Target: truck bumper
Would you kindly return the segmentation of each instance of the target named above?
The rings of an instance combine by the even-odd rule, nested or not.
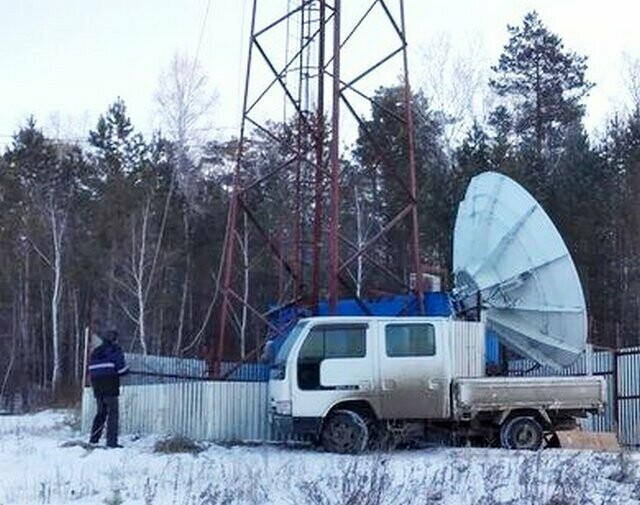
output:
[[[272,414],[270,419],[273,430],[275,433],[285,438],[300,437],[306,438],[311,437],[315,438],[319,435],[322,424],[322,418],[312,417],[295,417],[286,415]]]

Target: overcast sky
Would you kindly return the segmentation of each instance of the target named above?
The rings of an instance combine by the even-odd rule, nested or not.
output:
[[[124,98],[137,128],[148,133],[157,123],[153,99],[160,71],[178,50],[193,56],[197,50],[207,5],[209,9],[199,51],[199,58],[219,96],[214,123],[220,134],[235,134],[239,122],[251,3],[245,0],[0,0],[0,144],[5,143],[20,124],[32,113],[42,125],[50,128],[56,116],[61,126],[58,136],[84,135],[117,96]],[[405,0],[411,71],[414,86],[419,86],[425,64],[421,50],[444,35],[463,53],[471,43],[481,49],[479,57],[488,66],[495,63],[507,38],[506,24],[519,24],[527,11],[537,9],[546,25],[561,36],[567,48],[589,57],[588,78],[597,84],[587,101],[587,124],[590,130],[601,128],[610,112],[622,107],[627,99],[622,77],[623,53],[640,58],[639,1],[628,0]],[[271,2],[285,4],[287,0],[259,0],[264,4]]]

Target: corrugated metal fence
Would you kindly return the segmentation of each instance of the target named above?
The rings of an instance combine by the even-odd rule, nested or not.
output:
[[[617,398],[616,407],[616,416],[618,423],[618,432],[621,444],[632,446],[640,446],[640,347],[635,347],[621,350],[615,354],[615,374],[618,379],[616,385],[615,397]]]
[[[241,441],[261,441],[272,440],[267,415],[267,382],[239,382],[201,381],[199,382],[181,382],[170,384],[157,384],[131,385],[122,388],[120,400],[120,429],[122,433],[137,434],[151,433],[160,434],[179,434],[196,439],[232,442]],[[84,392],[82,418],[85,432],[89,431],[92,418],[95,413],[95,405],[91,390],[87,388]]]
[[[260,363],[252,364],[221,363],[222,374],[228,373],[228,380],[218,381],[210,380],[207,376],[207,363],[203,360],[133,354],[125,354],[131,373],[123,377],[120,401],[120,429],[122,433],[139,433],[178,434],[188,436],[192,438],[230,442],[241,441],[267,441],[272,439],[267,413],[268,403],[267,390],[268,366]],[[91,389],[87,388],[83,391],[82,414],[83,431],[88,432],[96,410]]]
[[[194,438],[222,441],[274,441],[268,421],[268,367],[263,364],[249,364],[238,367],[235,363],[222,363],[223,373],[231,370],[230,380],[212,381],[207,378],[206,362],[201,360],[127,354],[126,358],[133,372],[124,379],[120,403],[121,407],[120,424],[122,433],[153,433],[180,434]],[[587,352],[570,367],[559,372],[526,360],[514,360],[509,363],[509,375],[577,375],[596,374],[606,379],[608,403],[603,414],[592,416],[585,422],[585,429],[597,431],[617,431],[621,444],[640,447],[640,347],[613,351]],[[86,389],[83,396],[82,417],[84,431],[89,430],[95,407],[90,388]]]

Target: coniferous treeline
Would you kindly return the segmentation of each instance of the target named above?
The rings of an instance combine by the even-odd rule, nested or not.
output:
[[[157,135],[147,140],[135,131],[122,100],[117,100],[100,118],[83,147],[47,139],[33,119],[20,128],[0,159],[0,396],[39,387],[53,391],[81,382],[84,328],[117,327],[124,336],[126,350],[186,356],[199,355],[203,345],[211,345],[217,326],[219,269],[236,141],[207,143],[195,162],[183,145]],[[442,115],[429,107],[429,97],[418,91],[413,98],[419,192],[421,245],[426,261],[451,268],[451,238],[456,209],[471,176],[485,170],[501,171],[519,181],[540,201],[562,233],[577,264],[588,302],[592,343],[613,347],[637,344],[640,339],[640,217],[637,200],[640,189],[640,108],[609,123],[602,138],[589,137],[583,126],[584,98],[593,85],[586,80],[587,59],[566,50],[558,36],[548,31],[535,13],[530,13],[520,26],[509,27],[509,38],[489,84],[498,101],[488,118],[478,118],[453,152],[444,148]],[[408,163],[402,126],[386,117],[387,113],[403,117],[401,88],[380,88],[375,99],[385,107],[373,107],[351,153],[344,158],[347,188],[342,194],[344,232],[363,241],[399,210],[403,189],[384,162],[392,163],[401,179]],[[407,230],[398,228],[389,240],[377,245],[376,257],[403,279],[411,272]],[[284,157],[267,135],[250,133],[245,154],[256,174],[266,173]],[[287,182],[262,187],[263,197],[249,202],[277,228],[282,218],[276,202],[287,206],[291,189]],[[265,304],[278,298],[277,286],[265,281],[252,287],[251,298]],[[355,285],[385,287],[364,264],[351,272]],[[251,267],[270,279],[274,265],[259,258]],[[389,152],[381,164],[370,135]],[[256,345],[258,334],[249,327],[247,347]],[[273,123],[272,128],[287,132],[291,125]],[[246,239],[259,242],[257,234]]]

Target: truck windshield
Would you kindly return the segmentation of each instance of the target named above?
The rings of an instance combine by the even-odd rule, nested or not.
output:
[[[283,379],[287,360],[292,347],[305,327],[308,325],[308,321],[301,321],[293,328],[285,339],[277,354],[271,369],[271,378],[278,378]]]

